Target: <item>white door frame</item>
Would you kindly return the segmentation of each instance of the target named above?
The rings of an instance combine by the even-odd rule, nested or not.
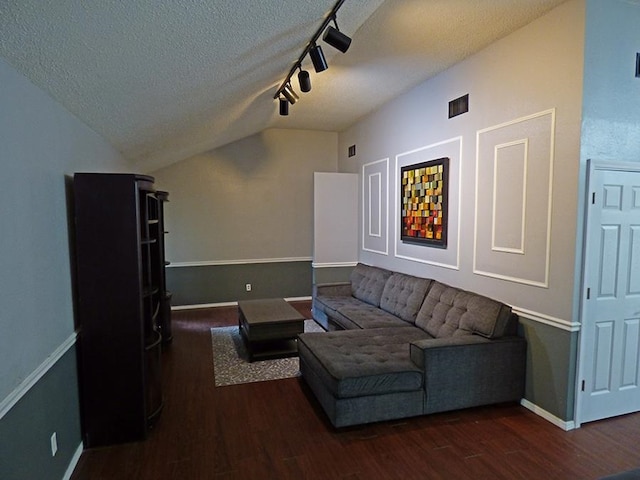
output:
[[[583,240],[582,244],[581,279],[580,286],[581,286],[579,311],[580,329],[578,344],[578,350],[576,374],[574,419],[575,429],[581,426],[582,401],[583,395],[581,395],[583,374],[586,367],[586,363],[583,357],[585,350],[582,333],[584,324],[586,292],[587,287],[585,278],[587,259],[586,254],[588,250],[587,246],[589,229],[591,221],[589,203],[591,200],[591,188],[596,170],[640,172],[640,162],[605,161],[601,160],[587,160],[587,175],[584,201],[584,218],[582,236]]]

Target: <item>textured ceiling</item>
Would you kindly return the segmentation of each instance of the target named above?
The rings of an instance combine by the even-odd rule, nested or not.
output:
[[[292,65],[335,2],[331,0],[134,0],[0,0],[0,55],[111,143],[140,170],[149,171],[272,127],[340,131],[391,99],[550,10],[565,0],[347,0],[338,14],[339,29],[354,39],[350,50],[344,55],[323,44],[330,69],[316,75],[307,58],[303,65],[310,70],[313,89],[292,106],[288,117],[279,117],[273,95]]]

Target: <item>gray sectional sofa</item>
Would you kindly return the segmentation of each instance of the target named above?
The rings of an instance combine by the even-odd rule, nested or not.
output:
[[[315,320],[324,326],[329,332],[299,334],[298,342],[301,373],[334,426],[341,427],[503,402],[521,400],[524,390],[526,341],[517,335],[517,317],[507,305],[477,294],[465,291],[430,280],[362,264],[357,264],[348,283],[316,285],[314,289],[312,311]]]

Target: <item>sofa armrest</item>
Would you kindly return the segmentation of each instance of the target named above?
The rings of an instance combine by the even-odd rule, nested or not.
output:
[[[315,284],[313,287],[313,297],[322,296],[351,296],[352,292],[350,282],[334,282],[336,283],[331,283]]]
[[[423,369],[425,386],[425,413],[431,413],[510,401],[520,401],[524,393],[526,354],[526,341],[522,337],[512,336],[490,339],[474,335],[421,340],[411,343],[410,348],[411,359],[418,366]]]

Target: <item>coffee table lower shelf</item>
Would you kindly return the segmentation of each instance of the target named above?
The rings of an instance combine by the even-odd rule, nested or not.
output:
[[[245,337],[245,345],[246,345],[250,362],[264,360],[293,357],[298,355],[297,340],[293,339],[272,341],[248,342]]]

